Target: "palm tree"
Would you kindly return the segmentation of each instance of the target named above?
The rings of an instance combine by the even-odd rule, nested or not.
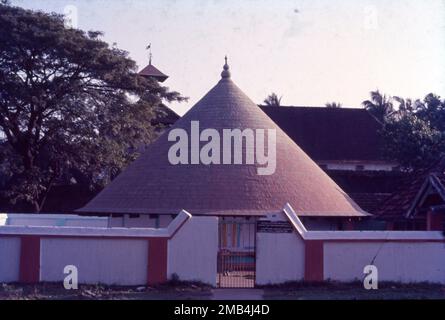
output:
[[[401,97],[397,96],[393,96],[393,100],[395,100],[399,105],[397,111],[393,111],[397,114],[398,118],[401,118],[408,115],[413,113],[416,106],[419,102],[418,100],[414,102],[410,99],[409,98],[405,99]]]
[[[378,90],[370,92],[371,100],[367,100],[362,102],[362,104],[365,108],[367,110],[379,121],[383,124],[394,112],[394,110],[391,96],[382,95]]]
[[[341,108],[342,106],[342,104],[337,102],[330,102],[329,104],[329,102],[324,105],[328,108]]]
[[[271,93],[264,101],[264,104],[265,102],[266,106],[270,106],[279,107],[281,102],[282,96],[278,98],[277,94],[273,93]]]

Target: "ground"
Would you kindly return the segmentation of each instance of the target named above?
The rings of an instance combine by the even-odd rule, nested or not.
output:
[[[365,290],[362,282],[345,283],[331,282],[314,284],[298,283],[290,283],[282,285],[269,287],[266,288],[263,298],[273,300],[315,300],[313,299],[326,300],[338,299],[345,300],[372,300],[377,299],[390,300],[413,299],[445,299],[445,285],[427,283],[405,284],[395,283],[391,282],[379,283],[377,290]]]
[[[46,299],[57,300],[62,299],[66,300],[77,299],[94,299],[155,300],[166,300],[171,299],[188,300],[211,299],[261,299],[282,300],[343,299],[445,299],[445,285],[429,284],[425,283],[405,285],[390,283],[380,284],[379,290],[365,290],[361,283],[351,283],[347,284],[335,283],[311,284],[293,283],[277,286],[270,286],[257,289],[212,289],[211,287],[195,283],[188,283],[170,284],[157,287],[113,287],[98,285],[81,285],[78,290],[65,290],[61,283],[45,283],[34,285],[8,284],[0,284],[0,300],[9,299]]]

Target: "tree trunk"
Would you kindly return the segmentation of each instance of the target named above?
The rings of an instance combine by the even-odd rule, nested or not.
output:
[[[40,202],[36,200],[32,202],[32,204],[34,208],[34,213],[40,213],[41,209],[41,207],[39,203]]]
[[[53,185],[54,177],[52,177],[46,189],[41,196],[40,200],[36,200],[34,206],[36,211],[34,212],[38,213],[42,210],[45,203],[47,199],[47,197]]]

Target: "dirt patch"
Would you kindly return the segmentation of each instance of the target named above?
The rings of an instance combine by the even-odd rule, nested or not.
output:
[[[66,290],[61,283],[41,283],[36,285],[13,284],[0,284],[0,300],[99,300],[174,300],[178,299],[187,300],[211,299],[211,287],[198,283],[177,283],[173,284],[169,283],[164,285],[155,287],[137,286],[115,286],[93,285],[79,285],[79,290]]]
[[[87,285],[80,285],[78,290],[66,290],[61,283],[42,283],[33,285],[13,284],[0,284],[0,300],[110,300],[207,300],[212,299],[212,287],[198,283],[188,283],[174,281],[164,285],[154,287],[140,286],[125,287],[121,286]],[[267,300],[364,300],[381,299],[385,300],[414,299],[445,299],[445,285],[425,283],[408,284],[390,283],[379,283],[378,290],[365,290],[361,282],[347,283],[328,282],[320,283],[312,283],[294,282],[272,286],[263,286],[263,298]]]
[[[376,299],[381,300],[421,299],[445,299],[445,285],[438,284],[424,283],[402,284],[389,282],[379,283],[378,290],[366,290],[361,282],[344,283],[336,282],[310,283],[294,282],[281,285],[264,287],[264,299],[281,300],[372,300]]]

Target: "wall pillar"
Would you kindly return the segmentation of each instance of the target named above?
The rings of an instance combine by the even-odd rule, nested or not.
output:
[[[444,222],[444,214],[442,213],[438,213],[430,211],[427,214],[427,230],[430,231],[441,231],[443,230]]]
[[[306,240],[305,243],[305,275],[304,277],[305,281],[315,282],[324,281],[324,259],[323,240]]]
[[[22,283],[38,283],[40,279],[40,236],[21,236],[20,262],[19,277],[19,281]]]
[[[167,280],[167,256],[168,238],[164,237],[157,238],[149,238],[148,242],[148,259],[147,282],[148,285],[154,285],[168,281]]]

